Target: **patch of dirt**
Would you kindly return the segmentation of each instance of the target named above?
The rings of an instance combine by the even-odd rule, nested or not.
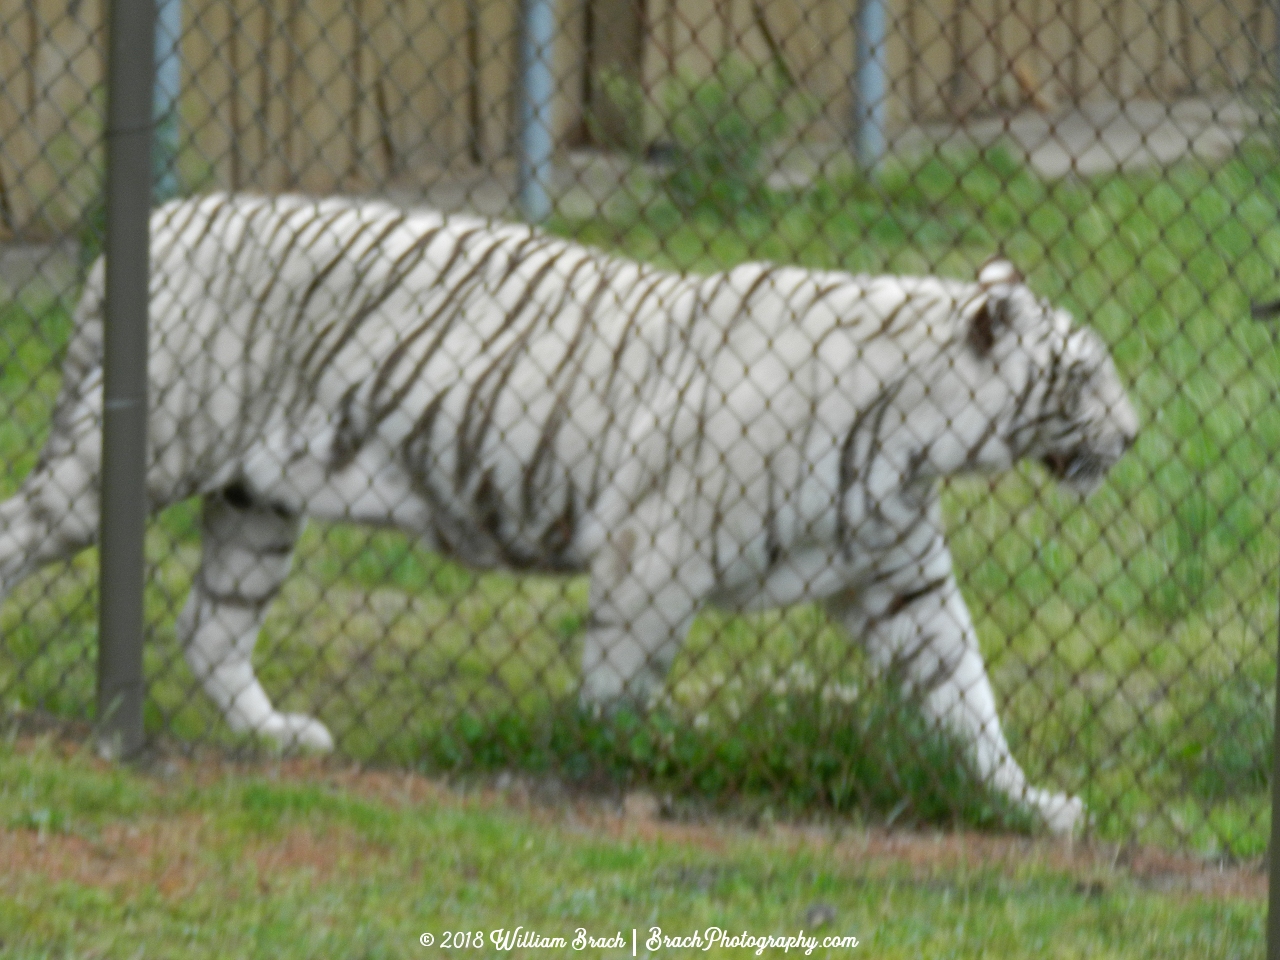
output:
[[[156,889],[167,899],[177,901],[187,896],[210,874],[221,869],[218,847],[207,837],[202,815],[190,814],[162,818],[142,817],[128,824],[108,824],[95,836],[24,829],[0,829],[0,861],[12,875],[36,873],[54,882],[69,881],[82,885],[135,893],[144,888]],[[350,829],[328,828],[322,837],[307,828],[294,828],[273,836],[250,840],[239,848],[233,870],[265,893],[275,880],[305,874],[320,882],[338,876],[365,857],[377,855],[370,844]]]
[[[536,780],[502,775],[507,782],[480,792],[488,802],[502,803],[575,832],[599,832],[616,838],[659,839],[718,853],[746,837],[764,837],[786,849],[828,850],[840,860],[875,871],[906,867],[922,882],[953,872],[993,869],[1012,874],[1031,868],[1047,869],[1074,877],[1081,893],[1098,894],[1123,879],[1159,892],[1186,892],[1221,897],[1266,898],[1269,884],[1262,858],[1231,864],[1150,848],[1105,842],[956,830],[868,827],[845,824],[809,824],[776,820],[762,825],[731,817],[703,816],[684,818],[677,817],[670,799],[641,790],[614,797],[568,793],[562,786],[550,804],[545,794],[558,791]]]
[[[48,832],[25,829],[0,829],[0,859],[12,873],[38,873],[53,881],[71,881],[83,885],[134,890],[143,885],[153,885],[168,896],[179,897],[192,888],[200,872],[196,866],[202,855],[201,817],[180,817],[170,819],[107,825],[95,838],[73,833]]]
[[[1240,864],[1227,864],[1161,850],[1094,841],[948,830],[891,829],[848,825],[773,822],[761,825],[730,817],[700,816],[695,819],[676,818],[670,799],[641,791],[611,796],[576,794],[557,784],[503,774],[495,785],[478,791],[482,802],[507,806],[562,829],[686,845],[719,853],[748,837],[763,838],[784,848],[832,852],[837,859],[877,872],[907,866],[915,878],[926,881],[945,873],[991,869],[1013,874],[1031,868],[1047,869],[1073,877],[1081,893],[1096,895],[1123,880],[1160,892],[1183,892],[1220,897],[1266,898],[1269,885],[1262,858]],[[436,798],[459,795],[435,781]],[[358,774],[349,781],[351,790],[362,789],[362,777]]]
[[[332,758],[295,757],[247,762],[200,751],[190,756],[154,755],[139,768],[154,777],[160,791],[172,786],[207,788],[243,777],[320,784],[396,809],[431,806],[507,809],[565,832],[667,842],[720,853],[749,838],[786,850],[813,849],[872,873],[906,869],[922,883],[963,871],[994,870],[1014,875],[1037,867],[1073,877],[1082,894],[1097,895],[1125,880],[1152,890],[1215,897],[1266,898],[1268,881],[1261,859],[1234,866],[1149,848],[1044,837],[770,821],[753,825],[743,818],[703,815],[678,817],[670,798],[638,790],[625,794],[572,791],[556,780],[507,774],[455,784],[414,773],[367,768]],[[16,872],[36,871],[53,879],[107,887],[154,885],[166,895],[179,898],[219,863],[217,851],[208,848],[203,814],[181,813],[108,824],[93,836],[0,827],[0,862]],[[302,826],[244,842],[241,861],[263,887],[276,877],[305,871],[322,881],[384,852],[351,828],[327,826],[323,837]],[[83,745],[59,739],[52,744],[60,755],[88,752]],[[15,745],[20,753],[50,739],[20,736]]]
[[[457,802],[464,796],[474,801],[513,808],[548,825],[578,833],[597,833],[620,839],[660,840],[718,853],[751,836],[787,848],[830,852],[839,860],[876,872],[908,867],[914,877],[924,882],[946,873],[992,869],[1012,874],[1035,867],[1073,876],[1081,893],[1095,895],[1124,880],[1160,892],[1182,892],[1220,897],[1266,898],[1269,884],[1262,859],[1230,865],[1162,850],[1095,841],[949,830],[892,829],[841,824],[767,823],[761,826],[741,818],[707,815],[678,817],[670,798],[640,790],[617,795],[575,793],[557,782],[502,774],[486,787],[466,794],[424,777],[420,793],[445,802]],[[361,793],[372,774],[353,774],[347,782],[350,789]]]

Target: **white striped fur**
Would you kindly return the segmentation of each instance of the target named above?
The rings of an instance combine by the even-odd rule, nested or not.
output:
[[[895,668],[929,714],[972,744],[976,768],[1000,789],[1035,806],[1054,829],[1070,829],[1082,812],[1078,799],[1030,787],[1007,747],[969,613],[957,588],[938,510],[937,479],[962,472],[1006,470],[1020,457],[1038,457],[1065,480],[1087,487],[1121,456],[1137,422],[1102,341],[1032,295],[1005,261],[991,263],[975,284],[928,277],[861,276],[752,263],[707,277],[668,274],[519,227],[343,199],[217,195],[168,204],[153,215],[149,497],[153,510],[194,494],[204,496],[204,555],[178,629],[191,668],[234,728],[323,750],[333,741],[319,720],[275,711],[249,661],[267,607],[282,583],[305,517],[395,526],[474,566],[591,572],[591,616],[583,653],[582,701],[589,706],[648,700],[662,683],[692,617],[706,603],[742,610],[820,599],[882,670]],[[103,271],[95,267],[82,298],[48,444],[19,494],[0,505],[0,595],[38,566],[87,546],[95,535],[100,444]]]

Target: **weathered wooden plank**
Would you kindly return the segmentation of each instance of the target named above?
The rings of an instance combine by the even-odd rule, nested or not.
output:
[[[293,159],[296,182],[304,191],[323,192],[339,189],[350,172],[352,155],[350,122],[353,98],[351,72],[347,62],[352,48],[354,25],[347,0],[308,0],[300,8],[297,23],[297,64],[294,75],[294,94],[300,107],[300,124],[295,141]]]

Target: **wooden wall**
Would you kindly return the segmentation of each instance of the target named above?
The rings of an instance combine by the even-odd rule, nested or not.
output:
[[[102,28],[104,3],[100,0],[52,3],[45,0],[0,0],[0,143],[0,236],[29,231],[44,235],[74,223],[95,200],[99,192],[104,101],[102,95],[105,41]]]
[[[955,117],[1030,104],[1048,110],[1078,102],[1140,98],[1165,98],[1198,90],[1230,88],[1260,76],[1262,51],[1270,48],[1275,20],[1265,0],[905,0],[890,0],[890,116],[897,122]],[[723,54],[737,51],[759,59],[780,48],[791,73],[823,108],[834,132],[846,129],[852,103],[849,82],[852,75],[855,3],[848,0],[813,0],[805,5],[782,0],[651,0],[645,73],[651,85],[674,67],[704,72]]]
[[[189,143],[180,159],[184,181],[196,188],[364,190],[422,166],[483,165],[510,156],[516,81],[518,0],[185,0],[183,118]],[[1159,98],[1210,88],[1230,88],[1262,73],[1260,51],[1276,30],[1265,0],[890,0],[890,114],[894,121],[945,118],[1031,104],[1045,110],[1092,99]],[[591,129],[583,120],[584,97],[600,96],[581,65],[636,57],[632,72],[654,99],[673,74],[704,76],[727,54],[762,62],[778,57],[817,111],[810,135],[840,137],[847,130],[853,57],[853,0],[560,0],[562,29],[555,54],[557,132],[563,145],[579,144]],[[0,0],[0,230],[29,234],[68,229],[97,196],[101,157],[104,0]],[[588,32],[596,38],[591,59],[582,40]]]

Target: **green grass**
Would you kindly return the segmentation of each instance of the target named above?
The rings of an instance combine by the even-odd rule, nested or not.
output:
[[[242,772],[186,764],[154,778],[71,754],[49,740],[0,743],[0,847],[9,859],[0,876],[0,951],[14,960],[138,957],[394,957],[423,954],[418,937],[522,926],[569,940],[580,927],[599,937],[623,931],[626,950],[582,950],[583,956],[630,956],[630,930],[636,927],[641,948],[651,926],[675,936],[714,926],[758,935],[856,936],[857,949],[815,950],[811,956],[1066,958],[1246,958],[1263,952],[1263,899],[1152,891],[1140,876],[1077,852],[1023,844],[995,857],[972,841],[966,856],[902,859],[866,848],[869,838],[712,824],[677,825],[619,820],[598,807],[522,809],[492,792],[461,794],[401,775],[364,775],[320,765]],[[470,956],[566,955],[571,951],[496,950],[488,943]],[[806,918],[817,905],[831,918],[816,930]],[[688,956],[695,951],[666,950],[653,955]]]
[[[1001,248],[1037,288],[1107,338],[1143,421],[1140,440],[1098,493],[1082,502],[1060,491],[1033,465],[999,479],[954,481],[944,493],[951,541],[1016,752],[1033,779],[1085,795],[1097,834],[1249,857],[1265,850],[1275,636],[1280,370],[1272,330],[1249,319],[1249,299],[1273,295],[1280,257],[1280,167],[1273,152],[1250,145],[1217,167],[1188,163],[1162,173],[1115,175],[1082,182],[1045,183],[997,149],[980,154],[942,154],[887,168],[874,184],[835,174],[793,194],[757,189],[736,214],[679,205],[656,183],[635,182],[635,199],[610,203],[607,216],[553,226],[580,239],[681,269],[705,270],[755,256],[845,269],[973,275],[974,265]],[[570,710],[586,604],[584,580],[473,574],[386,532],[314,525],[306,532],[294,575],[273,610],[257,659],[265,684],[286,708],[319,712],[348,755],[423,768],[524,765],[586,777],[651,779],[677,791],[716,797],[743,795],[790,808],[817,806],[920,821],[1009,822],[1007,815],[968,787],[951,745],[926,737],[890,692],[868,683],[859,652],[809,607],[744,619],[709,613],[696,624],[653,725],[637,728],[588,722]],[[0,695],[8,705],[87,717],[94,689],[93,557],[88,556],[22,586],[0,614]],[[167,512],[149,535],[150,729],[229,746],[241,745],[194,689],[171,632],[198,554],[194,506],[186,503]],[[15,304],[0,317],[0,452],[11,491],[34,459],[56,378],[47,369],[68,328],[64,309]]]

